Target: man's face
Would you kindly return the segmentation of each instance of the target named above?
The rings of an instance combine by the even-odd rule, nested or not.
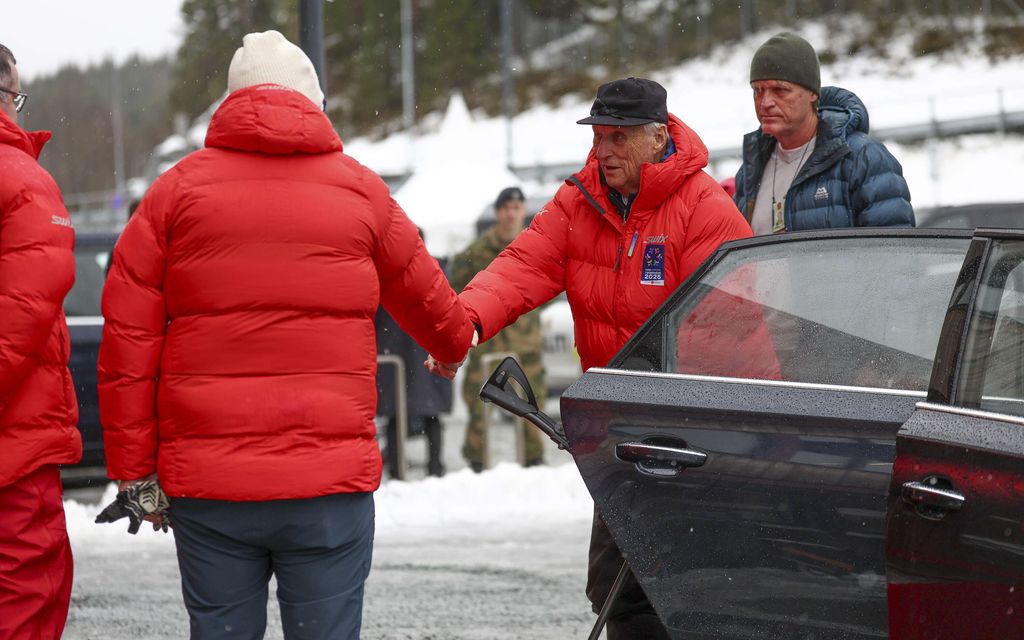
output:
[[[5,92],[0,92],[0,108],[12,121],[17,122],[18,116],[14,102],[15,95]],[[20,81],[16,66],[11,63],[11,78],[9,83],[0,86],[10,91],[17,92],[21,91]]]
[[[606,181],[610,187],[623,194],[633,194],[639,190],[641,164],[647,162],[654,162],[665,141],[660,139],[661,135],[656,136],[645,132],[645,126],[625,126],[593,125],[593,147]]]
[[[526,214],[526,206],[524,201],[515,199],[504,202],[496,211],[495,214],[499,231],[503,237],[508,238],[513,237],[522,230]]]
[[[756,114],[763,132],[781,141],[786,141],[796,134],[807,129],[816,116],[817,96],[809,90],[787,81],[775,80],[759,80],[751,83]]]

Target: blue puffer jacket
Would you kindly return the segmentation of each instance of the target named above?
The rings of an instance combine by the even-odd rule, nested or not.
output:
[[[902,167],[882,144],[868,136],[869,125],[866,107],[854,93],[837,87],[823,87],[819,99],[819,124],[815,148],[795,179],[786,196],[784,218],[787,231],[858,226],[891,226],[912,227],[915,223],[908,187],[902,175]],[[745,135],[743,145],[743,163],[736,177],[735,203],[749,222],[753,212],[763,170],[774,149],[776,140],[758,130]]]

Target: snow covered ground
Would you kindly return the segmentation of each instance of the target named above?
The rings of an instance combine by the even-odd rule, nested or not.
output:
[[[525,638],[550,640],[586,636],[595,618],[583,593],[593,503],[568,455],[550,444],[545,454],[550,465],[525,469],[511,463],[514,441],[510,423],[498,422],[493,429],[491,450],[496,467],[478,476],[464,467],[459,452],[465,427],[464,413],[459,412],[445,420],[445,463],[453,471],[443,478],[422,479],[426,448],[422,436],[409,441],[412,482],[386,481],[376,495],[376,532],[373,567],[367,583],[362,638],[369,640],[418,639],[428,638],[477,640]],[[115,490],[112,484],[102,491],[71,491],[65,507],[75,558],[75,580],[66,638],[70,640],[175,639],[188,636],[188,620],[182,601],[172,536],[143,528],[136,537],[126,533],[126,521],[101,526],[92,522],[101,506],[113,499]],[[267,638],[282,637],[272,589]]]

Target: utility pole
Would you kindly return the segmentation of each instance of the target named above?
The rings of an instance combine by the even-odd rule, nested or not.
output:
[[[742,36],[747,36],[753,33],[756,28],[756,0],[742,0],[740,7],[740,24]]]
[[[299,9],[300,33],[300,47],[310,59],[319,80],[320,86],[326,98],[327,92],[325,66],[323,27],[323,0],[300,0]]]
[[[506,165],[510,170],[513,164],[513,123],[516,107],[512,62],[513,54],[513,35],[512,31],[513,11],[513,0],[502,0],[501,9],[502,53],[503,63],[502,67],[503,83],[503,106],[506,125]]]
[[[414,144],[415,140],[415,104],[414,43],[412,0],[401,0],[400,9],[401,31],[401,69],[403,112],[403,126],[408,137],[407,155],[408,171],[412,173],[415,162]]]
[[[112,74],[111,119],[114,162],[115,193],[112,205],[115,215],[127,212],[126,177],[123,122],[122,95],[120,77],[120,66],[115,62],[111,62]]]

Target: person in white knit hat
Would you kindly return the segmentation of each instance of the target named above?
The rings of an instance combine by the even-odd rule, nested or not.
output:
[[[296,90],[304,95],[315,105],[323,109],[325,105],[324,96],[312,62],[301,49],[289,41],[278,31],[272,30],[260,33],[251,33],[243,36],[243,46],[236,51],[229,66],[228,79],[228,91],[232,92],[251,86],[263,84],[279,84]]]
[[[231,61],[228,84],[231,92],[212,117],[204,148],[181,160],[153,184],[119,238],[104,291],[105,328],[99,362],[99,391],[109,477],[120,480],[122,490],[141,480],[158,481],[167,495],[192,638],[262,638],[265,632],[269,578],[275,576],[285,639],[358,639],[364,587],[370,569],[374,526],[373,492],[379,487],[382,464],[374,428],[376,352],[374,316],[379,304],[430,354],[445,363],[464,360],[474,332],[467,314],[413,225],[378,176],[342,152],[342,143],[322,109],[323,95],[309,58],[277,32],[248,34]]]

